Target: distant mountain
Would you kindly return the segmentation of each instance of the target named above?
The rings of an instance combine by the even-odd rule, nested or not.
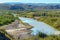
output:
[[[54,3],[49,4],[43,3],[26,3],[14,2],[9,2],[5,3],[1,3],[0,5],[0,9],[5,10],[35,10],[48,9],[60,9],[60,4]]]

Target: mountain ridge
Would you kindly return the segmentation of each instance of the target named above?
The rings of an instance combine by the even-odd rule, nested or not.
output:
[[[26,10],[35,10],[48,9],[60,9],[60,4],[58,3],[48,3],[50,4],[42,3],[26,3],[14,2],[7,2],[5,3],[0,3],[0,9],[7,10],[23,10],[21,11]]]

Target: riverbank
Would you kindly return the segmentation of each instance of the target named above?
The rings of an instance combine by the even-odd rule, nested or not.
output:
[[[50,10],[46,11],[43,11],[44,9],[41,11],[35,11],[31,12],[33,11],[27,12],[23,11],[25,12],[22,11],[22,13],[17,13],[17,16],[22,17],[31,18],[35,19],[39,21],[41,21],[53,27],[58,30],[60,30],[60,21],[59,23],[60,17],[60,12],[56,10],[57,11],[54,10],[50,11],[52,10],[48,11]]]

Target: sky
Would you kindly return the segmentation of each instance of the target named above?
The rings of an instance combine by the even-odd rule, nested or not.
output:
[[[60,3],[60,0],[0,0],[0,3],[9,2],[16,2],[27,3]]]

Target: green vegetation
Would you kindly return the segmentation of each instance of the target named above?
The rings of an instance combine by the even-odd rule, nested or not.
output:
[[[0,13],[0,26],[8,24],[14,21],[15,19],[13,15],[11,14],[6,13],[2,13],[1,15]]]
[[[38,33],[38,34],[29,38],[23,39],[20,40],[60,40],[60,36],[56,35],[58,36],[50,35],[49,36],[43,33]]]

